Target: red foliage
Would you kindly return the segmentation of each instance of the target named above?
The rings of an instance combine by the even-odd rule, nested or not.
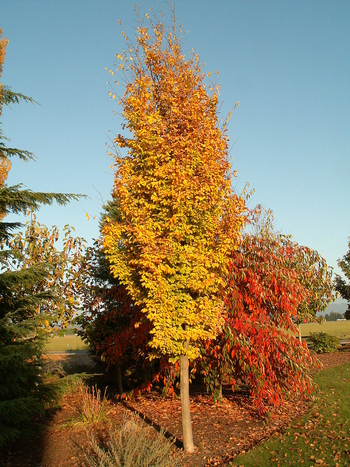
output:
[[[305,315],[306,304],[310,303],[309,311],[313,312],[315,297],[322,297],[323,284],[328,284],[328,279],[324,280],[325,266],[316,252],[300,246],[283,235],[275,234],[266,226],[258,228],[255,234],[247,234],[242,237],[239,248],[232,253],[223,298],[225,309],[223,329],[215,341],[206,342],[201,349],[202,358],[193,364],[192,373],[201,371],[208,387],[214,394],[223,381],[231,383],[233,389],[240,384],[248,385],[255,406],[261,414],[273,406],[278,406],[290,395],[302,394],[310,392],[312,384],[309,374],[309,366],[312,360],[305,344],[300,342],[296,336],[298,332],[297,324]],[[91,327],[86,326],[96,351],[109,365],[114,364],[130,368],[136,362],[145,375],[137,390],[148,391],[155,385],[162,385],[167,395],[174,395],[175,383],[179,375],[179,363],[169,363],[168,355],[150,360],[149,335],[152,326],[140,309],[133,304],[127,291],[110,275],[101,282],[101,274],[93,273],[98,285],[93,288],[95,299],[94,306],[90,306]],[[314,264],[322,267],[301,268],[301,264]],[[100,257],[99,271],[103,264]],[[324,294],[329,295],[328,285]]]
[[[139,361],[143,362],[147,352],[146,348],[151,327],[150,323],[145,317],[140,308],[134,304],[126,288],[111,276],[108,263],[99,245],[97,243],[94,248],[89,248],[82,263],[82,281],[84,285],[82,291],[83,303],[85,312],[81,319],[82,329],[80,333],[89,343],[91,351],[100,356],[102,361],[107,362],[107,369],[111,365],[131,365]]]
[[[105,338],[96,344],[96,350],[108,364],[108,368],[111,364],[120,365],[127,359],[131,359],[137,360],[146,354],[146,349],[149,332],[152,326],[145,318],[139,307],[134,305],[125,287],[121,285],[115,285],[103,293],[108,293],[109,297],[116,304],[113,308],[105,312],[99,321],[102,327],[101,331],[105,333]]]
[[[311,381],[308,375],[308,365],[312,361],[306,346],[296,338],[297,328],[294,322],[298,316],[298,309],[301,303],[308,299],[310,292],[300,283],[298,271],[291,266],[297,245],[280,235],[273,235],[269,232],[261,230],[256,235],[244,235],[239,249],[232,253],[226,290],[223,297],[227,312],[222,333],[214,342],[206,343],[202,363],[202,371],[211,390],[217,389],[225,376],[234,387],[239,380],[249,386],[255,407],[261,412],[265,412],[270,405],[278,406],[289,393],[303,393],[311,390]]]

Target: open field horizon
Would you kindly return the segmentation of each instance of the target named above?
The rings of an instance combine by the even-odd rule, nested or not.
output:
[[[321,324],[315,323],[309,323],[301,324],[301,331],[303,338],[314,332],[324,332],[328,334],[336,336],[340,339],[350,339],[350,320],[346,321],[326,322]],[[54,336],[45,346],[45,351],[51,352],[54,351],[86,351],[89,347],[79,336],[73,335],[66,336]]]

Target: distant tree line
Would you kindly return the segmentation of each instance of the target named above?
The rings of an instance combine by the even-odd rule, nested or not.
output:
[[[344,319],[344,315],[338,312],[331,311],[328,315],[328,313],[324,316],[327,322],[330,321],[337,321],[339,319]]]

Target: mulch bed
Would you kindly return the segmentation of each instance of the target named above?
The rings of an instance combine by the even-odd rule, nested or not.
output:
[[[323,369],[343,364],[348,363],[350,362],[350,351],[340,351],[342,352],[323,354],[318,355],[317,357],[321,362],[323,366]]]
[[[288,403],[267,423],[258,418],[247,395],[243,393],[226,393],[223,402],[214,404],[210,396],[197,393],[191,397],[191,410],[194,438],[196,449],[193,454],[186,454],[181,450],[176,449],[175,453],[180,459],[182,467],[224,466],[238,454],[248,450],[289,426],[293,419],[298,418],[310,408],[310,402],[297,400]],[[8,454],[0,456],[0,466],[5,467],[80,467],[84,465],[84,452],[89,450],[88,435],[92,430],[76,428],[72,429],[61,427],[71,413],[75,394],[64,397],[61,410],[48,412],[46,428],[29,446],[19,442]],[[159,394],[151,393],[128,402],[113,401],[111,415],[114,423],[120,424],[130,413],[137,413],[148,423],[152,423],[156,429],[162,428],[180,444],[182,437],[180,399],[162,398]],[[350,352],[342,352],[334,354],[326,354],[318,356],[324,368],[350,362]],[[98,438],[107,439],[108,431],[104,425],[93,429]]]

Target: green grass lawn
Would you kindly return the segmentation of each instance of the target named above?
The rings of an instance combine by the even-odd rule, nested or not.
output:
[[[313,332],[322,332],[339,337],[341,339],[350,339],[350,320],[345,321],[335,322],[326,322],[321,324],[315,323],[307,323],[301,325],[301,330],[302,336],[306,336]]]
[[[88,346],[84,343],[80,337],[75,335],[61,336],[63,337],[55,336],[45,345],[44,350],[47,351],[77,351],[88,350]]]
[[[276,436],[249,452],[236,458],[231,465],[247,467],[302,466],[308,467],[317,465],[337,467],[350,466],[350,363],[316,373],[314,378],[319,387],[315,404],[311,412],[293,424],[284,434]]]

